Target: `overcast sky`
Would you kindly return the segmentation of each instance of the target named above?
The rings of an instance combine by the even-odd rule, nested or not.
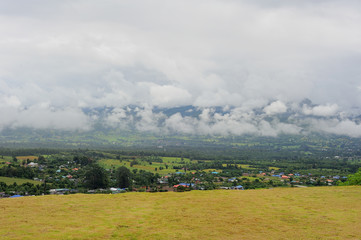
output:
[[[151,109],[155,106],[168,107],[191,105],[202,107],[221,106],[233,106],[247,114],[254,109],[262,109],[266,115],[285,112],[306,98],[311,100],[318,107],[304,106],[298,110],[307,115],[334,117],[341,121],[339,117],[360,114],[361,91],[361,0],[304,0],[300,1],[284,0],[184,0],[180,1],[166,0],[64,0],[60,1],[44,0],[13,0],[0,2],[0,128],[21,126],[69,128],[89,128],[89,118],[81,109],[105,106],[119,108],[132,104]],[[346,127],[350,132],[361,131],[360,125],[351,121]],[[185,124],[185,120],[174,117],[168,121]]]

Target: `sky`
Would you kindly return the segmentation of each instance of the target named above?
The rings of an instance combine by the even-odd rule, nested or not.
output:
[[[183,133],[216,134],[235,134],[254,133],[264,135],[276,135],[280,133],[300,133],[306,122],[309,129],[357,137],[361,136],[361,127],[354,117],[361,114],[361,2],[357,0],[301,0],[185,0],[181,1],[167,0],[65,0],[61,1],[45,0],[0,1],[0,129],[23,127],[90,130],[97,116],[86,114],[83,109],[105,107],[114,109],[106,118],[105,122],[116,127],[126,126],[132,120],[125,108],[130,105],[139,106],[137,129],[147,131],[179,131]],[[188,118],[178,114],[167,116],[153,112],[154,107],[167,108],[191,105],[201,108],[203,118]],[[219,115],[212,112],[215,105],[232,110],[228,113]],[[293,112],[287,123],[282,123],[275,115]],[[160,119],[163,125],[159,129]],[[299,115],[306,116],[300,120]]]

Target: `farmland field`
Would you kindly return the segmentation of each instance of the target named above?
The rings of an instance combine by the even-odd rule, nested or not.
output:
[[[15,182],[19,185],[24,184],[22,183],[27,183],[27,182],[37,185],[37,184],[41,184],[43,182],[31,180],[30,179],[16,178],[4,177],[0,176],[0,182],[3,182],[9,185],[14,183]]]
[[[19,160],[27,160],[28,159],[32,161],[35,160],[39,159],[38,158],[37,156],[17,156],[16,158]]]
[[[173,169],[174,164],[175,165],[179,165],[181,162],[181,158],[173,157],[161,157],[159,158],[163,161],[162,162],[152,161],[151,165],[149,162],[142,160],[139,158],[137,158],[138,164],[135,165],[131,167],[130,164],[131,160],[124,160],[120,161],[116,159],[112,159],[104,158],[98,161],[98,164],[107,169],[110,169],[114,167],[116,168],[121,166],[125,166],[131,170],[135,169],[149,171],[147,172],[157,173],[161,175],[165,175],[169,173],[173,173],[177,171],[178,170]],[[190,163],[190,161],[187,157],[182,160],[186,163]],[[168,169],[164,166],[168,164]],[[184,172],[183,170],[179,170],[180,172]],[[161,166],[164,169],[160,169]]]
[[[360,220],[361,212],[361,187],[315,187],[311,188],[285,188],[241,191],[229,191],[225,190],[157,193],[129,193],[114,195],[77,195],[25,197],[12,199],[0,199],[1,212],[0,217],[0,234],[3,239],[358,239],[361,234],[361,224]]]

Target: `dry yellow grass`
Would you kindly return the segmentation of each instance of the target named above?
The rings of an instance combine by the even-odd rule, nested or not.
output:
[[[0,199],[0,233],[1,239],[360,239],[361,233],[361,187],[325,187],[321,188],[298,188],[238,191],[196,191],[180,193],[171,192],[167,193],[130,193],[114,195],[81,195],[29,197],[10,199]]]
[[[39,159],[38,158],[37,156],[17,156],[16,158],[19,160],[27,160],[28,159],[32,161],[35,160]]]

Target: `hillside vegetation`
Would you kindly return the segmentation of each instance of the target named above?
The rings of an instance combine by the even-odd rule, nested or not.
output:
[[[361,234],[361,224],[360,220],[361,212],[361,187],[357,186],[347,187],[285,188],[241,191],[224,191],[226,190],[155,193],[129,193],[113,195],[107,194],[88,195],[78,194],[74,195],[26,197],[9,199],[0,199],[0,236],[4,239],[358,239]]]

